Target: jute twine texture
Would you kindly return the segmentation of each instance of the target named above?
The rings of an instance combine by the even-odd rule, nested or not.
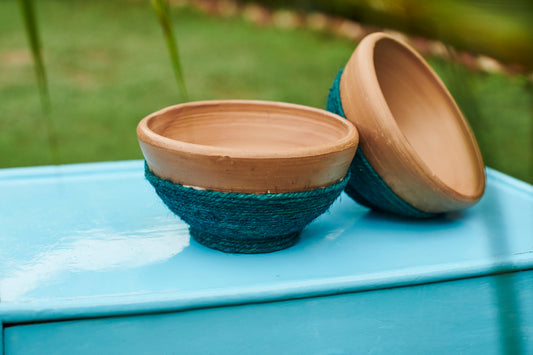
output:
[[[361,147],[359,147],[350,167],[351,177],[345,189],[347,194],[360,204],[375,210],[391,213],[405,217],[424,218],[435,216],[435,214],[424,212],[414,207],[394,193],[376,172],[365,157]],[[346,118],[342,105],[340,94],[340,82],[343,71],[342,68],[338,73],[329,92],[326,109],[343,117]]]
[[[327,210],[347,185],[349,176],[330,186],[301,192],[254,194],[204,190],[183,186],[161,178],[152,173],[145,162],[145,176],[167,207],[190,226],[190,234],[198,242],[208,247],[230,253],[266,253],[290,247],[298,241],[300,233],[304,227]]]

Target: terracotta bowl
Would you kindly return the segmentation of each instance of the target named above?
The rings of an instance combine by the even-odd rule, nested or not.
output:
[[[137,127],[137,136],[147,164],[147,177],[168,206],[191,226],[191,235],[204,244],[221,250],[235,252],[256,252],[273,251],[262,242],[291,234],[292,244],[302,228],[330,205],[342,189],[329,196],[327,201],[319,202],[320,207],[295,221],[281,216],[292,207],[305,211],[305,206],[295,207],[304,200],[311,195],[316,196],[346,182],[345,177],[356,150],[358,139],[357,131],[351,123],[339,116],[326,111],[298,105],[274,102],[231,100],[186,103],[166,108],[144,118]],[[204,213],[200,220],[192,214]],[[289,246],[282,243],[273,250]]]
[[[339,86],[342,109],[346,118],[354,123],[360,135],[360,143],[358,153],[359,164],[368,166],[395,196],[384,196],[382,192],[375,190],[375,180],[359,181],[355,184],[350,183],[348,188],[367,205],[401,214],[402,209],[406,206],[420,212],[420,217],[460,209],[473,205],[480,199],[484,191],[485,183],[484,164],[476,141],[464,117],[443,83],[420,55],[407,45],[383,33],[374,33],[363,39],[348,62],[340,78]],[[404,207],[398,206],[393,198],[399,198]]]

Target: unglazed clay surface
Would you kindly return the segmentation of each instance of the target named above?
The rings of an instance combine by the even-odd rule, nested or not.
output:
[[[484,166],[476,141],[459,109],[438,77],[419,55],[410,48],[385,34],[377,33],[367,37],[361,42],[348,63],[342,77],[340,86],[342,102],[347,118],[355,124],[361,136],[361,149],[370,163],[391,189],[403,199],[421,210],[428,212],[443,212],[466,207],[478,201],[484,190]]]
[[[461,193],[468,194],[475,188],[478,181],[476,166],[476,156],[470,148],[468,139],[461,127],[459,113],[449,101],[448,97],[442,94],[441,88],[435,84],[432,76],[417,65],[417,58],[402,50],[401,46],[392,40],[382,40],[376,44],[374,58],[375,70],[380,88],[392,114],[399,128],[405,137],[426,165],[446,184]]]
[[[150,168],[156,175],[184,185],[195,186],[212,190],[257,193],[303,191],[332,184],[343,178],[346,173],[357,147],[358,135],[353,125],[339,116],[317,109],[285,103],[237,100],[197,102],[173,106],[154,113],[141,121],[137,129],[140,145]]]
[[[148,122],[148,126],[153,132],[170,139],[188,143],[212,147],[217,150],[249,155],[264,156],[272,154],[289,154],[293,151],[301,149],[310,149],[324,145],[332,145],[343,139],[348,131],[345,124],[336,120],[327,120],[318,115],[296,116],[292,111],[286,112],[281,110],[270,112],[245,110],[241,111],[237,108],[220,109],[213,113],[212,107],[198,107],[195,111],[190,111],[177,109]]]

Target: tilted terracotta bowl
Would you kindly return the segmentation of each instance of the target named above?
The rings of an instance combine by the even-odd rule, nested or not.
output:
[[[323,110],[286,103],[238,100],[187,103],[169,107],[154,113],[143,119],[137,127],[138,139],[147,163],[147,177],[168,206],[191,226],[191,235],[201,243],[220,250],[235,252],[260,252],[278,250],[293,243],[305,225],[325,211],[342,190],[335,189],[335,193],[331,194],[332,186],[342,185],[357,147],[358,135],[352,124],[341,117]],[[318,201],[323,191],[330,193],[326,201]],[[317,208],[306,211],[307,206],[300,206],[304,202],[310,206],[318,202]],[[281,236],[290,236],[291,241],[279,241]]]
[[[348,62],[340,78],[340,99],[345,117],[354,123],[360,135],[359,155],[372,169],[394,194],[423,215],[458,210],[472,205],[480,199],[484,191],[485,183],[484,164],[476,141],[464,117],[448,91],[437,75],[417,52],[407,45],[383,33],[373,33],[362,40]],[[382,201],[372,201],[378,194],[366,193],[373,185],[367,181],[351,187],[356,195],[361,195],[361,200],[370,206],[401,214],[401,209],[384,207]]]

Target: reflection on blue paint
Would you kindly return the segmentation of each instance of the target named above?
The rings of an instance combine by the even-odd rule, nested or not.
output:
[[[100,229],[77,231],[71,237],[65,237],[26,260],[22,259],[11,260],[11,263],[4,264],[6,272],[0,276],[0,299],[4,302],[13,301],[54,278],[60,277],[63,272],[98,271],[110,271],[118,268],[134,268],[163,261],[179,253],[189,245],[189,235],[185,225],[180,224],[176,226],[158,226],[153,229],[146,229],[119,232]]]

